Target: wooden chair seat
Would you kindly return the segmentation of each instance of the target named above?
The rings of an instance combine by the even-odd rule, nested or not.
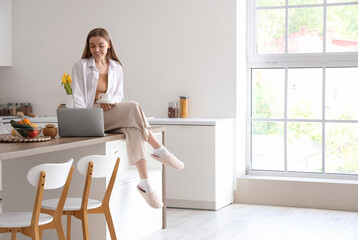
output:
[[[15,228],[30,227],[33,213],[31,212],[6,212],[0,215],[0,228]],[[40,214],[38,224],[39,226],[42,225],[49,223],[53,220],[53,217],[47,214]]]
[[[82,198],[67,198],[64,206],[63,211],[71,211],[80,210],[81,208],[82,202]],[[59,200],[58,198],[56,199],[52,199],[44,200],[42,203],[42,208],[46,209],[50,209],[52,210],[56,209]],[[94,199],[88,199],[87,210],[98,208],[102,205],[102,202]]]

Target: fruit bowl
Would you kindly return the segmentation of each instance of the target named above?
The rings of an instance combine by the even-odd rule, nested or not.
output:
[[[42,132],[43,127],[33,124],[29,125],[21,124],[15,124],[15,126],[12,122],[12,124],[5,124],[6,127],[9,132],[12,136],[15,136],[21,138],[34,138],[39,137]]]
[[[33,130],[27,130],[23,128],[13,128],[12,134],[14,134],[14,132],[17,137],[28,138],[34,138],[39,137],[42,131],[42,127],[33,127]]]

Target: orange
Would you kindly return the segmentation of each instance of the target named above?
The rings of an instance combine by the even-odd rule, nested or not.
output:
[[[24,119],[21,121],[25,124],[26,124],[30,125],[31,123],[32,122],[28,119]]]

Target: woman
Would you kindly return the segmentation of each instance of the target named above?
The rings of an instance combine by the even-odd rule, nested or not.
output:
[[[104,123],[105,131],[123,133],[126,135],[127,153],[130,164],[135,165],[139,173],[140,179],[137,189],[151,207],[156,208],[160,208],[164,205],[158,196],[151,187],[148,177],[145,142],[147,142],[154,148],[152,157],[172,168],[179,170],[184,168],[184,164],[172,154],[154,137],[149,124],[139,104],[135,102],[123,102],[123,76],[122,65],[117,56],[108,33],[104,28],[97,28],[90,31],[87,37],[85,47],[82,55],[82,59],[74,65],[72,73],[72,84],[74,100],[74,104],[76,108],[86,108],[101,107],[104,111]],[[111,94],[113,98],[114,104],[103,103],[97,104],[98,96],[104,93]]]

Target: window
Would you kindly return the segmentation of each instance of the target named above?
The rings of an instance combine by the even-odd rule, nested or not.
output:
[[[334,52],[358,52],[358,6],[356,1],[342,0],[290,0],[286,1],[280,0],[258,0],[255,12],[256,16],[256,52],[260,54],[267,53],[279,54],[282,53],[311,53]]]
[[[296,173],[325,174],[358,174],[358,1],[340,0],[257,0],[248,2],[248,61],[250,86],[251,91],[249,108],[250,118],[248,170],[252,172],[267,171],[286,174]]]

